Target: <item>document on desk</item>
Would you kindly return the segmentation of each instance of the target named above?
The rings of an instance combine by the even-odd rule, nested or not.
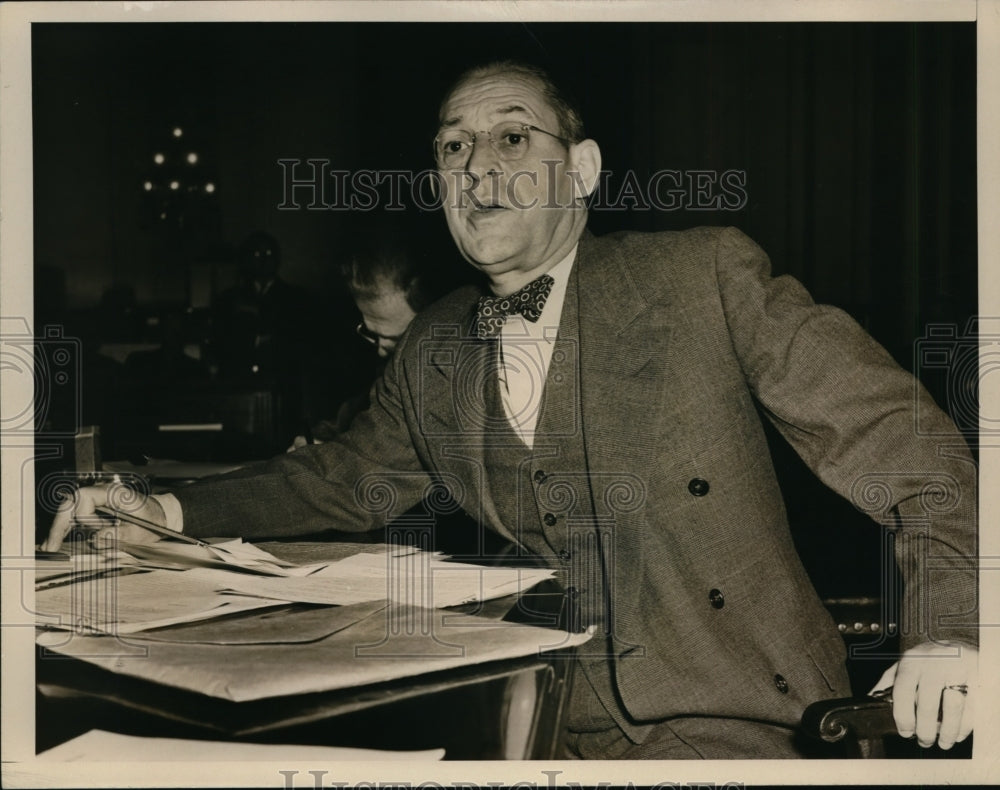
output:
[[[220,594],[219,589],[226,586],[226,577],[236,574],[208,569],[197,568],[183,571],[153,570],[121,576],[102,576],[36,590],[35,605],[39,624],[58,629],[71,629],[130,635],[143,630],[227,615],[237,612],[279,605],[281,601],[275,598],[260,598]]]
[[[121,551],[110,551],[95,553],[85,552],[66,554],[65,558],[28,560],[22,568],[34,570],[35,583],[65,578],[70,578],[76,575],[87,575],[100,573],[135,564],[135,559]],[[5,568],[9,567],[5,562]]]
[[[202,546],[165,540],[147,544],[120,542],[116,545],[120,550],[143,562],[153,566],[165,564],[169,567],[195,567],[245,571],[249,573],[273,576],[289,576],[308,575],[328,563],[320,563],[302,566],[280,559],[250,543],[236,539]]]
[[[420,606],[440,608],[487,600],[525,591],[539,582],[554,576],[554,571],[538,568],[497,568],[449,561],[443,557],[426,552],[414,552],[405,554],[360,554],[332,563],[306,576],[291,578],[234,577],[226,592],[307,603],[341,605],[383,599]]]
[[[45,644],[51,651],[76,658],[117,673],[236,702],[346,689],[498,660],[538,656],[548,651],[574,647],[591,639],[592,632],[573,634],[554,629],[500,621],[438,609],[393,605],[383,608],[324,638],[300,644],[209,644],[154,641],[141,634],[130,635],[127,642],[111,636],[64,636],[61,643]]]

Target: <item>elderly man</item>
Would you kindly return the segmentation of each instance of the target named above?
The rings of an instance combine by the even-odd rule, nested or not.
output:
[[[488,277],[491,295],[462,288],[417,315],[375,389],[372,407],[339,439],[145,504],[143,513],[193,535],[268,535],[323,528],[374,529],[384,520],[355,496],[358,481],[380,478],[394,485],[401,510],[419,500],[428,483],[444,484],[470,515],[563,572],[579,626],[597,626],[597,635],[580,653],[568,718],[567,755],[591,759],[797,757],[793,734],[805,704],[848,693],[842,641],[815,594],[794,550],[755,402],[822,479],[894,532],[906,584],[903,657],[884,680],[894,683],[894,710],[900,733],[947,748],[969,734],[977,658],[969,615],[975,608],[975,467],[958,434],[909,375],[841,311],[814,305],[797,281],[771,277],[765,253],[736,230],[703,228],[681,233],[589,235],[585,202],[601,171],[599,145],[585,137],[579,116],[542,71],[504,62],[467,71],[446,96],[434,145],[448,227],[463,256]],[[57,516],[45,548],[56,549],[76,517],[89,515],[107,493],[87,488]],[[933,439],[914,434],[917,408],[934,414]]]

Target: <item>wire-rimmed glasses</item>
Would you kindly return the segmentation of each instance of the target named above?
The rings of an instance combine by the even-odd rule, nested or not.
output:
[[[450,169],[463,168],[471,156],[474,145],[481,135],[486,134],[492,148],[499,160],[506,162],[517,161],[526,155],[530,147],[532,133],[537,132],[554,138],[568,145],[569,141],[562,137],[533,125],[521,122],[504,121],[496,124],[489,130],[482,130],[475,133],[460,129],[446,129],[440,132],[434,140],[434,149],[435,161],[440,169]]]
[[[362,322],[356,326],[355,330],[357,334],[373,345],[377,345],[381,342],[385,342],[395,344],[402,338],[402,334],[390,336],[376,333],[371,330]]]

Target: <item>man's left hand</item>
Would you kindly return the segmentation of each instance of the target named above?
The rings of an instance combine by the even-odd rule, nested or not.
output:
[[[899,735],[908,739],[915,734],[921,746],[930,748],[936,740],[941,749],[949,749],[957,742],[961,742],[973,731],[974,699],[978,676],[978,651],[969,645],[958,643],[926,643],[907,650],[899,661],[887,670],[869,694],[892,687],[893,713]]]

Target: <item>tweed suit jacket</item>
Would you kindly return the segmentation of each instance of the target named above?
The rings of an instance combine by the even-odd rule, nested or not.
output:
[[[896,550],[906,583],[903,647],[934,638],[975,642],[976,468],[962,438],[922,388],[842,310],[815,305],[800,284],[790,277],[773,277],[764,251],[735,229],[700,228],[678,233],[584,235],[578,249],[580,419],[589,475],[622,475],[636,482],[625,502],[594,503],[594,512],[614,511],[614,567],[609,569],[615,643],[627,646],[611,658],[622,703],[637,722],[690,715],[751,719],[795,725],[809,701],[848,693],[842,640],[814,592],[792,544],[782,501],[757,408],[770,419],[822,481],[897,534]],[[373,530],[444,485],[469,513],[508,538],[517,539],[485,496],[481,414],[475,398],[488,368],[482,343],[468,337],[476,292],[463,288],[417,316],[373,393],[373,404],[338,441],[298,451],[253,468],[178,490],[187,534],[256,537],[301,534],[327,528]]]

